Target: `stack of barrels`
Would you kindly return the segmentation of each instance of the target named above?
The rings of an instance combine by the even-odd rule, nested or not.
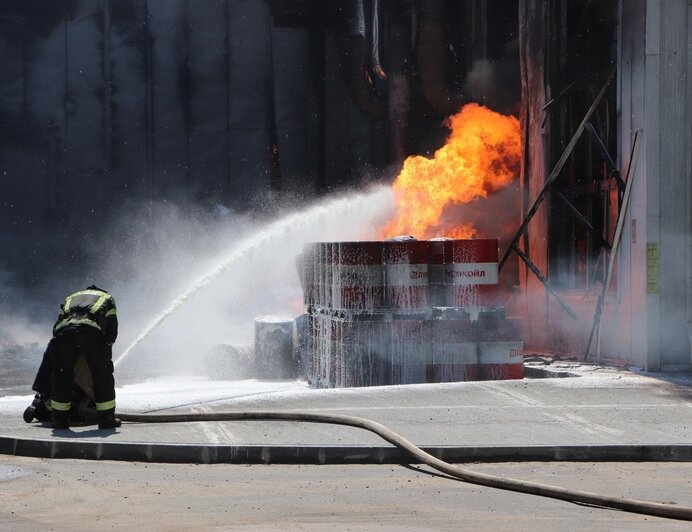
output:
[[[425,241],[404,238],[385,241],[345,242],[319,242],[306,244],[298,264],[307,312],[307,376],[312,385],[319,387],[343,387],[491,379],[523,378],[523,369],[521,324],[516,320],[505,317],[498,290],[498,247],[496,239],[455,240],[445,239]]]

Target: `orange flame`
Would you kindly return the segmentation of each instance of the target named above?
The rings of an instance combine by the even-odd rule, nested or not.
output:
[[[452,226],[441,223],[442,214],[448,205],[461,204],[483,197],[508,185],[518,173],[521,155],[519,120],[511,116],[504,116],[478,104],[472,103],[464,106],[460,112],[448,118],[444,124],[452,130],[447,143],[435,153],[432,159],[421,156],[411,156],[406,159],[402,170],[393,185],[397,210],[395,216],[384,228],[380,236],[384,238],[406,234],[421,238],[429,238],[442,235],[454,238],[470,238],[476,234],[471,223],[457,223]]]

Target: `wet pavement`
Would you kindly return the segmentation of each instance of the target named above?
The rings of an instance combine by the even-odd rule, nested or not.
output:
[[[571,377],[318,390],[310,388],[304,381],[217,381],[196,377],[166,377],[120,386],[117,390],[118,412],[156,413],[244,411],[283,411],[356,415],[378,421],[418,445],[448,460],[553,459],[602,460],[692,460],[692,377],[688,374],[647,374],[578,363],[552,364],[547,373],[540,362],[533,364],[533,375],[576,375]],[[0,453],[17,455],[160,461],[222,462],[338,462],[348,461],[377,462],[401,460],[401,454],[375,435],[356,428],[312,423],[265,421],[210,422],[157,424],[127,423],[115,431],[99,430],[95,425],[75,426],[69,431],[56,431],[43,423],[25,424],[21,417],[32,396],[16,394],[20,384],[0,389]]]

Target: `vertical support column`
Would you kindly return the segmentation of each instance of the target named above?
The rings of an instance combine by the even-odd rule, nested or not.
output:
[[[647,250],[660,249],[660,236],[659,181],[656,175],[660,164],[660,86],[659,82],[661,49],[660,0],[646,0],[645,82],[644,109],[644,140],[646,172],[646,242]],[[661,371],[660,320],[660,288],[651,288],[646,291],[646,327],[647,335],[645,369],[649,371]],[[649,272],[647,271],[647,285],[652,284]]]
[[[688,149],[686,151],[687,160],[685,166],[687,170],[686,182],[687,190],[687,228],[686,232],[687,240],[687,272],[686,295],[687,319],[687,331],[690,354],[690,363],[692,366],[692,150]],[[687,124],[686,139],[686,145],[689,147],[692,142],[692,113],[690,109],[692,105],[692,81],[690,77],[692,74],[692,0],[688,0],[686,17],[687,21],[686,58],[687,85],[685,110],[687,114],[686,119]]]
[[[661,70],[661,0],[646,0],[646,21],[645,67],[644,104],[644,149],[646,165],[646,243],[647,251],[657,249],[660,255],[660,207],[658,170],[660,166],[660,121],[661,101],[659,77]],[[644,368],[648,371],[661,371],[660,288],[660,284],[656,289],[652,288],[646,290],[646,357]],[[652,285],[652,279],[647,267],[647,286]]]
[[[548,42],[549,4],[540,0],[521,0],[519,6],[519,26],[522,97],[521,117],[523,150],[523,164],[521,169],[522,213],[526,213],[544,185],[547,176],[549,127],[542,106],[550,99],[550,84],[546,77],[546,47]],[[520,263],[520,279],[524,305],[520,305],[526,318],[526,342],[529,346],[544,347],[548,344],[548,292],[524,264]],[[524,252],[541,271],[547,271],[548,253],[546,236],[548,228],[548,208],[544,204],[534,217],[525,234],[521,245]]]
[[[688,110],[689,80],[689,62],[690,28],[687,18],[691,10],[689,3],[657,0],[646,0],[646,11],[644,87],[644,140],[645,144],[647,277],[646,282],[646,352],[645,369],[652,371],[681,371],[690,369],[689,298],[685,291],[689,285],[689,198],[690,177],[689,156],[690,128]]]
[[[660,59],[660,71],[657,80],[659,95],[659,165],[656,172],[659,192],[660,287],[659,304],[660,363],[662,371],[684,371],[690,369],[690,348],[687,332],[686,298],[685,289],[687,278],[685,255],[688,205],[687,200],[687,189],[689,185],[689,169],[686,165],[690,145],[687,136],[689,129],[689,104],[686,100],[690,72],[686,72],[687,65],[686,48],[691,23],[687,19],[688,6],[683,2],[666,0],[659,3]],[[656,39],[655,32],[651,38]]]

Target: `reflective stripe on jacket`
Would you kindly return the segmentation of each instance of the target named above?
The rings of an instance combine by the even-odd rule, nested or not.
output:
[[[107,343],[114,343],[117,336],[117,313],[114,298],[106,292],[100,290],[88,289],[71,294],[65,299],[53,331],[54,335],[60,335],[67,327],[76,327],[87,326],[98,330],[102,332]]]

